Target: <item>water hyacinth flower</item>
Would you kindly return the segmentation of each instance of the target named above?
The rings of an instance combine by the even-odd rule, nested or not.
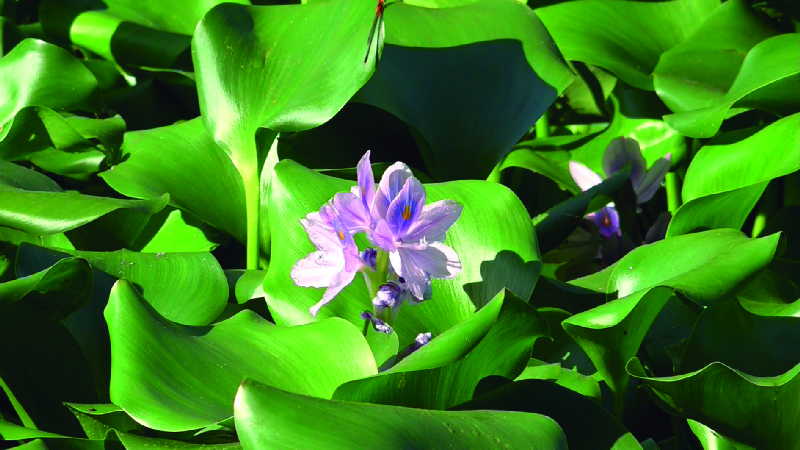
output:
[[[301,222],[310,239],[317,249],[305,258],[297,262],[292,269],[291,277],[298,286],[321,288],[327,288],[321,300],[310,308],[310,313],[315,316],[320,308],[329,302],[345,287],[352,281],[356,273],[374,263],[374,259],[369,252],[363,252],[368,261],[363,258],[356,245],[352,235],[344,226],[338,213],[329,202],[317,212],[309,213]]]
[[[629,165],[631,166],[630,178],[638,203],[645,203],[651,199],[661,184],[670,166],[671,155],[668,154],[654,163],[650,170],[646,170],[646,163],[642,155],[638,144],[635,140],[628,138],[616,138],[604,152],[603,167],[608,178]],[[599,233],[605,238],[621,235],[619,216],[613,201],[597,211],[586,215],[587,219],[593,222],[598,228]],[[569,165],[570,175],[583,192],[602,182],[601,176],[579,162],[570,161]]]
[[[349,192],[339,193],[318,212],[309,214],[302,222],[317,250],[297,263],[292,270],[292,278],[298,286],[327,287],[323,299],[309,310],[313,316],[352,280],[358,271],[365,273],[376,314],[381,321],[386,321],[384,311],[396,309],[406,299],[418,302],[431,297],[431,279],[451,279],[461,271],[461,264],[457,254],[443,242],[447,231],[461,215],[462,205],[450,200],[442,200],[426,205],[426,194],[423,186],[406,165],[400,162],[390,165],[376,185],[374,180],[368,150],[357,164],[357,185]],[[353,235],[363,232],[374,247],[359,253]],[[380,280],[373,288],[369,280],[376,279]]]

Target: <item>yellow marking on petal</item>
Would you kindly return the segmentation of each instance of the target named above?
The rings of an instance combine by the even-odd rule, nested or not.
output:
[[[408,205],[407,204],[404,208],[402,215],[402,218],[405,220],[409,220],[411,216],[410,206]]]
[[[338,231],[337,234],[341,242],[345,240],[345,236],[343,232],[342,231]]]

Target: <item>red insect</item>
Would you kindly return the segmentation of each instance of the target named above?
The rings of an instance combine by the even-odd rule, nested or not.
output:
[[[383,22],[383,14],[386,7],[385,0],[378,0],[375,11],[375,16],[373,20],[367,42],[367,51],[364,59],[364,63],[367,63],[372,46],[373,38],[376,37],[375,45],[376,63],[379,58],[379,50],[380,38]]]

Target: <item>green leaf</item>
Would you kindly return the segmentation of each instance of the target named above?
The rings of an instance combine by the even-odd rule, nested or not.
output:
[[[653,72],[654,87],[659,96],[670,109],[676,112],[697,109],[708,106],[722,99],[732,84],[747,53],[754,45],[776,33],[752,9],[744,0],[734,0],[722,3],[686,40],[663,53]]]
[[[537,414],[499,411],[433,411],[391,406],[325,400],[288,393],[247,379],[240,387],[235,400],[236,427],[244,447],[256,449],[269,448],[290,448],[301,442],[310,448],[341,449],[381,447],[386,449],[425,448],[439,447],[445,442],[456,448],[492,448],[502,443],[514,448],[549,449],[567,449],[566,440],[558,424],[551,419]]]
[[[715,136],[722,124],[723,120],[727,118],[732,107],[755,108],[777,113],[796,112],[800,99],[794,93],[800,85],[800,62],[796,50],[800,42],[800,33],[790,33],[776,36],[765,40],[756,45],[748,52],[734,81],[724,97],[708,106],[684,112],[679,112],[665,116],[665,120],[674,128],[689,137],[704,138]]]
[[[601,397],[600,385],[594,376],[583,375],[575,369],[568,369],[562,366],[561,362],[552,363],[548,363],[532,358],[526,367],[513,381],[534,380],[539,380],[548,381],[573,391],[584,397],[592,398],[599,401]]]
[[[469,400],[481,379],[491,375],[513,378],[520,373],[529,359],[532,346],[536,339],[546,333],[546,327],[530,307],[520,300],[510,297],[505,299],[499,316],[486,335],[462,358],[441,368],[413,371],[406,369],[392,369],[370,378],[348,382],[339,387],[334,395],[334,399],[433,409],[444,409]],[[429,346],[438,338],[434,337]]]
[[[421,137],[421,150],[428,170],[436,179],[485,178],[494,166],[573,80],[575,76],[566,65],[535,13],[519,2],[512,0],[483,0],[452,8],[432,8],[399,2],[386,9],[386,44],[376,73],[354,99],[384,109],[413,127]],[[460,158],[467,150],[472,157]],[[458,76],[470,72],[470,77]]]
[[[35,191],[41,191],[58,192],[62,190],[58,184],[47,176],[26,167],[0,160],[0,185],[8,186],[14,188]]]
[[[134,248],[138,249],[143,253],[171,253],[194,252],[209,252],[216,248],[217,244],[209,240],[202,229],[186,222],[184,213],[179,210],[171,210],[152,236],[143,236],[145,243],[134,245]]]
[[[695,300],[704,303],[721,296],[750,275],[771,261],[780,235],[775,234],[759,239],[749,239],[736,230],[719,229],[673,237],[636,248],[614,264],[597,273],[573,280],[571,284],[604,293],[618,292],[619,298],[655,286],[669,286],[690,296]]]
[[[168,201],[168,195],[147,200],[128,200],[80,194],[76,192],[52,192],[30,191],[0,186],[0,226],[12,228],[36,235],[59,233],[77,228],[116,211],[125,210],[138,214],[151,215],[163,209]]]
[[[110,61],[128,66],[163,67],[190,67],[189,59],[190,37],[160,30],[125,21],[125,17],[112,12],[92,10],[81,13],[74,18],[69,28],[69,39],[75,45],[90,50]],[[160,17],[193,19],[187,16],[166,13]]]
[[[43,270],[15,280],[0,284],[0,360],[5,361],[0,367],[0,385],[11,392],[17,413],[25,425],[69,434],[79,430],[75,421],[60,403],[68,398],[87,402],[98,401],[100,381],[95,379],[78,343],[62,322],[80,308],[86,301],[91,291],[92,275],[86,260],[69,257]]]
[[[214,140],[222,145],[240,171],[256,170],[252,141],[258,128],[263,127],[278,131],[295,131],[315,127],[329,120],[367,80],[374,68],[374,60],[365,62],[366,42],[374,12],[374,2],[363,0],[344,3],[325,0],[303,5],[269,6],[245,6],[233,4],[222,4],[209,11],[199,23],[193,35],[192,49],[201,111]]]
[[[653,90],[651,74],[663,53],[687,39],[692,33],[719,5],[719,0],[683,0],[667,2],[634,2],[615,0],[581,0],[535,9],[560,49],[568,60],[579,61],[609,70],[623,81],[640,89]]]
[[[67,437],[58,434],[25,427],[0,419],[0,438],[7,441],[18,440],[22,440],[36,438],[60,438]]]
[[[203,125],[201,118],[164,127],[126,133],[121,150],[129,156],[124,162],[111,168],[100,175],[112,188],[125,195],[136,198],[151,198],[168,194],[172,205],[187,212],[243,241],[245,237],[245,212],[242,179],[221,148],[217,146]]]
[[[3,159],[12,160],[41,158],[41,152],[64,150],[64,158],[74,153],[73,158],[84,152],[101,149],[111,155],[119,148],[126,125],[125,121],[118,115],[109,118],[99,119],[61,113],[45,106],[26,106],[17,113],[0,145],[0,153]]]
[[[223,0],[131,0],[103,0],[108,7],[108,12],[116,16],[151,28],[189,35],[193,33],[197,24],[202,18],[204,14],[215,6],[223,2]],[[249,0],[234,0],[229,3],[249,4]],[[179,10],[180,14],[176,14]]]
[[[452,199],[464,205],[464,210],[455,225],[448,231],[446,243],[461,255],[462,271],[454,280],[433,280],[433,297],[430,301],[404,308],[393,326],[400,336],[401,346],[406,345],[420,331],[429,331],[438,334],[471,316],[475,308],[464,289],[467,284],[482,281],[481,263],[493,260],[504,250],[516,253],[523,262],[538,261],[538,253],[529,217],[523,206],[512,192],[500,185],[483,181],[464,180],[451,182],[425,185],[428,200]],[[307,308],[318,302],[322,290],[297,287],[290,278],[291,267],[314,249],[299,221],[308,213],[317,210],[337,192],[347,191],[353,183],[317,173],[287,159],[277,164],[271,187],[269,216],[272,238],[271,260],[264,287],[271,312],[278,324],[300,324],[312,320]],[[320,317],[335,316],[343,317],[360,326],[363,322],[359,313],[372,307],[364,284],[361,279],[356,279],[320,312]],[[532,273],[528,286],[534,286],[536,274]]]
[[[168,320],[188,325],[207,325],[216,319],[223,310],[227,302],[228,288],[224,274],[217,260],[210,253],[142,253],[125,250],[110,252],[92,252],[75,250],[68,253],[87,260],[94,269],[104,272],[115,278],[128,280],[139,288],[149,304]],[[18,258],[35,258],[37,253],[51,253],[40,257],[59,258],[65,256],[57,252],[39,249],[29,245],[22,245]]]
[[[686,202],[676,213],[668,229],[667,235],[672,236],[688,232],[700,227],[721,227],[740,228],[750,213],[770,180],[792,173],[800,169],[800,130],[800,114],[795,114],[770,124],[751,136],[735,143],[705,146],[695,154],[686,173],[682,191],[682,198]],[[769,158],[762,157],[765,150],[775,154]]]
[[[697,371],[668,377],[647,377],[639,359],[634,359],[627,365],[627,371],[651,388],[656,397],[672,411],[683,417],[687,417],[707,425],[722,434],[757,448],[797,449],[796,426],[797,397],[800,393],[800,365],[795,366],[785,373],[770,377],[756,377],[731,368],[717,361]]]
[[[478,396],[470,402],[457,406],[455,410],[492,410],[521,411],[542,414],[554,419],[564,431],[570,449],[581,449],[590,450],[604,448],[619,450],[642,449],[633,435],[627,431],[620,421],[598,403],[558,385],[552,382],[536,380],[525,380],[504,384],[497,388]]]
[[[682,196],[687,202],[703,196],[735,189],[766,181],[795,172],[800,168],[800,145],[797,141],[800,114],[796,114],[777,121],[745,139],[731,144],[705,146],[694,156],[687,172],[682,191]],[[764,158],[762,152],[771,149],[774,154],[769,158]]]
[[[672,289],[661,287],[643,290],[572,316],[561,322],[564,329],[581,347],[590,358],[609,387],[617,394],[621,394],[627,386],[629,377],[625,370],[626,362],[637,353],[640,345],[654,320],[673,293]]]
[[[182,431],[210,425],[231,416],[234,395],[239,382],[248,377],[288,390],[328,398],[337,386],[343,382],[373,374],[377,371],[369,347],[355,327],[337,318],[306,326],[287,328],[274,326],[247,310],[213,326],[201,327],[182,326],[165,320],[142,300],[129,283],[120,280],[112,290],[105,313],[111,339],[112,368],[111,383],[111,400],[135,419],[151,428],[167,431]]]
[[[97,81],[93,74],[79,61],[62,48],[36,39],[25,39],[0,60],[0,85],[6,93],[0,112],[0,140],[5,138],[11,127],[9,123],[22,108],[28,106],[45,106],[58,109],[75,105],[86,99],[97,86]]]
[[[703,311],[687,343],[680,368],[681,371],[697,370],[712,362],[720,362],[749,374],[759,376],[770,376],[790,370],[800,358],[800,328],[800,318],[789,316],[765,316],[753,314],[745,309],[733,298],[726,301],[716,302]]]
[[[753,447],[744,445],[726,437],[722,436],[711,428],[706,426],[699,422],[687,418],[687,424],[692,432],[698,439],[704,450],[753,450]]]

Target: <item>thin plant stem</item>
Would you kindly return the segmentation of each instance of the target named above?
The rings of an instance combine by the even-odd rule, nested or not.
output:
[[[667,204],[668,210],[671,215],[674,215],[681,203],[680,196],[680,190],[679,181],[676,174],[673,172],[668,172],[665,177],[665,185],[667,197]]]
[[[538,119],[535,125],[536,138],[546,138],[550,136],[549,131],[549,124],[548,113],[546,110],[543,115]]]

